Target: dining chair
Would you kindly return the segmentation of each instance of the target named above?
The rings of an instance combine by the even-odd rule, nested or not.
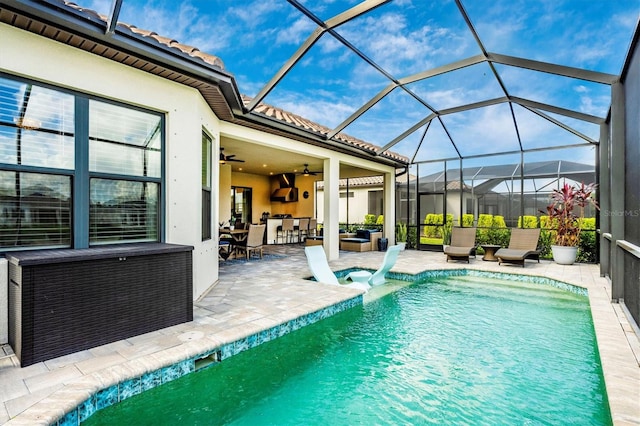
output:
[[[241,253],[244,252],[246,260],[250,258],[252,252],[259,252],[261,259],[263,256],[263,252],[264,236],[266,225],[250,225],[248,231],[247,238],[240,243],[236,247],[237,252]]]

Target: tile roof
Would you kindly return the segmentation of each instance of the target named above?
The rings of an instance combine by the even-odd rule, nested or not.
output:
[[[300,116],[271,105],[260,102],[252,112],[264,115],[319,134],[324,137],[333,130]],[[399,154],[388,151],[382,152],[380,147],[341,132],[335,135],[333,139],[359,148],[372,154],[378,155],[395,160],[408,163],[409,159]],[[246,107],[251,102],[252,98],[242,94],[242,99]]]
[[[221,70],[225,70],[223,61],[219,57],[200,51],[198,48],[180,43],[177,41],[160,35],[154,32],[138,28],[136,26],[118,21],[117,25],[120,30],[127,30],[143,37],[153,44],[162,45],[169,48],[174,49],[186,54],[194,59],[198,59],[210,65],[217,67]],[[57,0],[62,4],[78,11],[86,15],[107,23],[108,17],[91,9],[85,8],[73,2],[65,0]]]
[[[377,176],[362,177],[350,178],[348,179],[349,187],[365,187],[382,186],[384,183],[384,178],[381,174]],[[416,177],[412,175],[404,174],[396,177],[396,183],[406,183],[408,178],[413,179]],[[347,179],[339,179],[339,187],[346,187]],[[317,189],[323,189],[324,185],[324,181],[317,181]]]

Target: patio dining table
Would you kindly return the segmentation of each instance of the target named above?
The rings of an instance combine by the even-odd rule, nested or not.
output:
[[[246,239],[249,231],[246,229],[240,229],[220,228],[219,233],[220,237],[227,235],[231,237],[230,246],[228,250],[224,255],[220,251],[220,254],[225,260],[236,253],[236,245],[240,243]]]

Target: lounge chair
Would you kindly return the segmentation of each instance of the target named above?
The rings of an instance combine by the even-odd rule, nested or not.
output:
[[[495,257],[498,258],[499,264],[506,263],[513,263],[525,266],[525,259],[530,258],[537,259],[539,263],[539,250],[537,249],[540,232],[540,228],[521,229],[523,228],[512,228],[510,240],[508,248],[501,248],[495,253]]]
[[[327,284],[337,285],[341,285],[332,270],[330,269],[323,246],[305,246],[305,254],[307,258],[308,265],[316,281]],[[365,282],[354,282],[349,284],[345,284],[346,287],[355,288],[367,291],[371,288],[369,284]]]
[[[372,274],[371,278],[369,278],[369,284],[373,286],[385,283],[385,276],[388,271],[393,267],[396,262],[401,249],[401,245],[393,245],[388,248],[385,254],[382,264],[378,270]]]
[[[476,243],[476,227],[453,227],[451,234],[451,244],[444,249],[444,252],[447,256],[447,262],[450,260],[466,260],[468,264],[471,255],[475,255]]]

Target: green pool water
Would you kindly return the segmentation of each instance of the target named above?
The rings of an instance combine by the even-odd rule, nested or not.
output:
[[[466,276],[442,279],[406,286],[365,304],[304,328],[100,411],[83,424],[94,425],[146,424],[151,425],[370,425],[462,424],[485,425],[607,425],[611,422],[587,297],[550,287]]]

